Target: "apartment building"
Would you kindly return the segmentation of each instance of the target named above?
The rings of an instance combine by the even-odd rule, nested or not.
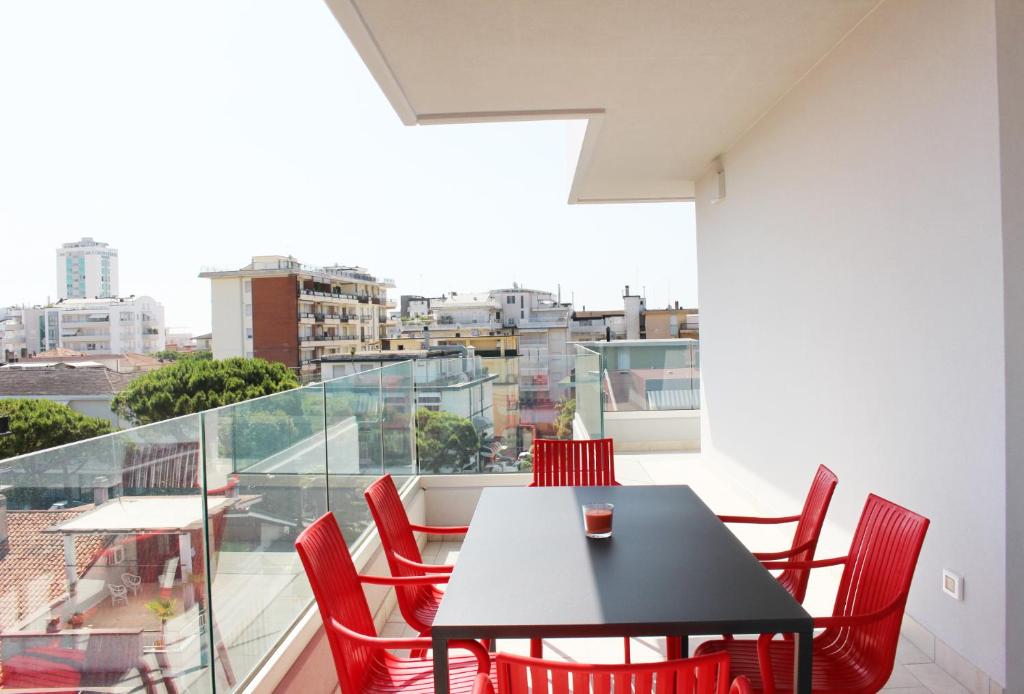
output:
[[[85,354],[150,353],[165,349],[164,309],[161,304],[148,295],[99,299],[67,299],[48,306],[25,307],[10,309],[10,316],[0,323],[0,353],[6,354],[6,361],[26,358],[47,350],[66,349]]]
[[[474,353],[481,357],[516,356],[518,352],[518,335],[514,334],[511,329],[482,330],[478,327],[454,325],[433,326],[425,324],[419,326],[406,325],[398,336],[382,337],[382,349],[386,351],[403,351],[420,350],[427,342],[432,347],[460,346],[473,349]]]
[[[441,301],[446,297],[429,297],[418,295],[402,295],[400,298],[400,317],[405,318],[419,318],[429,316],[431,309],[431,302]]]
[[[697,308],[682,308],[676,301],[673,306],[662,309],[647,309],[644,314],[644,327],[643,338],[650,339],[699,338],[699,317]]]
[[[56,274],[58,294],[59,299],[110,298],[117,297],[119,292],[118,251],[105,243],[96,241],[90,237],[85,237],[78,241],[65,243],[56,252]]]
[[[331,355],[378,350],[387,320],[386,311],[396,306],[387,298],[386,290],[395,286],[393,280],[378,278],[361,267],[337,265],[313,266],[303,264],[291,256],[254,256],[249,264],[239,270],[207,270],[199,276],[211,280],[212,324],[212,349],[215,359],[242,356],[264,358],[312,374],[317,368],[315,361]]]
[[[680,307],[678,300],[663,309],[649,309],[644,296],[631,293],[629,284],[623,290],[623,309],[588,311],[584,305],[582,311],[574,311],[571,317],[570,338],[572,342],[653,339],[699,338],[699,322],[698,309]]]

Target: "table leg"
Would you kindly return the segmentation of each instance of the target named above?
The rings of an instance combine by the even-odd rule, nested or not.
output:
[[[795,694],[812,694],[812,668],[813,646],[813,629],[795,633],[796,645],[796,660],[794,665]]]
[[[434,688],[435,694],[448,694],[449,690],[448,649],[448,644],[447,639],[433,635],[432,640],[434,683]]]
[[[666,659],[679,659],[689,657],[689,635],[675,635],[666,637]]]

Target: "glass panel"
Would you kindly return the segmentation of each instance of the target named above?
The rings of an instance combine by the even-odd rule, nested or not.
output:
[[[480,357],[460,356],[440,359],[426,359],[415,361],[416,429],[416,446],[418,465],[421,473],[465,473],[494,471],[499,447],[495,432],[494,383],[499,378],[488,371]]]
[[[536,431],[535,427],[528,421],[524,422],[521,416],[521,405],[519,357],[488,357],[481,360],[483,367],[489,375],[494,377],[490,384],[491,414],[494,430],[490,448],[494,454],[493,461],[484,468],[490,472],[516,472],[524,470],[524,459],[528,457]]]
[[[363,370],[324,383],[327,417],[328,484],[329,504],[349,545],[354,545],[371,524],[371,518],[363,497],[364,489],[384,471],[384,458],[382,433],[383,401],[381,394],[382,369]]]
[[[603,438],[603,418],[601,385],[602,375],[602,358],[600,354],[577,344],[574,374],[575,390],[574,438]]]
[[[679,410],[699,410],[700,404],[699,341],[690,339],[631,342],[587,343],[586,347],[603,354],[605,368],[602,383],[606,411]]]
[[[408,476],[413,474],[415,462],[415,436],[414,425],[415,403],[414,374],[413,364],[410,360],[385,366],[381,371],[383,447],[384,467],[386,471],[396,476],[396,484],[401,484],[397,476]]]
[[[313,597],[293,544],[300,530],[327,511],[324,386],[313,385],[205,412],[203,422],[206,451],[206,478],[210,505],[223,503],[226,511],[209,517],[208,532],[210,549],[213,636],[215,645],[216,679],[219,691],[229,691],[262,662]]]
[[[4,689],[37,688],[44,680],[74,688],[111,687],[135,691],[160,681],[181,691],[211,691],[208,644],[203,495],[201,491],[201,424],[199,415],[191,415],[0,462],[0,578],[5,579],[0,594],[0,643]],[[223,498],[211,501],[210,514],[221,518],[230,506]]]

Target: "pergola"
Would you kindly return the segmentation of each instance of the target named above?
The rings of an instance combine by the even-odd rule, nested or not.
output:
[[[179,558],[183,583],[187,583],[192,568],[192,550],[190,532],[203,529],[204,515],[201,495],[177,495],[173,496],[126,496],[112,499],[67,521],[57,524],[43,532],[63,534],[65,565],[69,595],[75,595],[78,579],[74,539],[76,535],[166,534],[178,536]],[[216,496],[206,498],[206,517],[213,517],[240,502],[239,498]]]

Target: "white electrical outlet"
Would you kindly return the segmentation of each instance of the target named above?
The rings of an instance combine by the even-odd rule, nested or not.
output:
[[[963,601],[963,577],[947,569],[943,569],[942,574],[942,588],[945,593],[951,597],[959,601]]]

